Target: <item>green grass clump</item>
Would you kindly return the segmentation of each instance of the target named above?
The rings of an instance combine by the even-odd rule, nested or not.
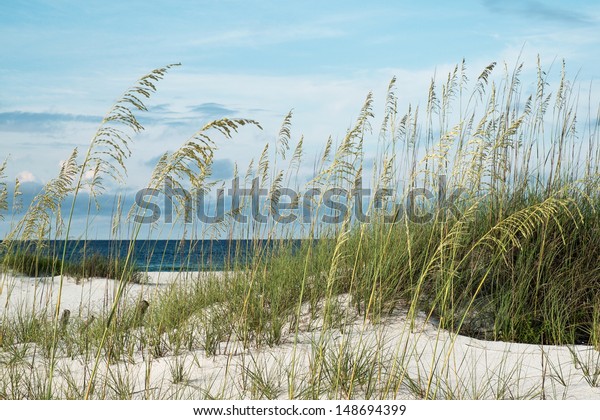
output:
[[[83,279],[95,277],[119,280],[123,278],[128,282],[132,282],[137,283],[141,282],[143,278],[142,274],[136,266],[131,264],[126,264],[125,260],[121,258],[107,257],[96,253],[85,257],[76,262],[68,262],[63,272],[78,279]]]
[[[600,232],[600,218],[587,200],[567,204],[563,214],[543,215],[543,221],[527,230],[508,231],[501,227],[505,224],[514,228],[513,221],[531,212],[534,205],[524,202],[507,207],[503,216],[497,218],[483,203],[474,216],[411,227],[408,231],[405,227],[373,226],[363,239],[350,241],[345,253],[356,256],[355,261],[348,261],[346,268],[353,271],[355,282],[351,291],[360,309],[369,306],[374,315],[381,316],[398,301],[411,302],[442,323],[442,327],[478,338],[541,344],[590,344],[598,346],[598,310],[600,302],[600,243],[597,239]]]
[[[24,275],[32,277],[49,277],[60,275],[62,268],[62,274],[68,276],[73,277],[77,280],[87,279],[95,277],[119,280],[123,277],[128,281],[138,283],[144,278],[141,273],[136,267],[126,264],[123,259],[107,257],[97,253],[87,256],[76,261],[68,261],[63,264],[62,260],[55,256],[53,257],[38,253],[19,251],[6,253],[1,261],[2,266],[15,272]]]
[[[50,257],[32,253],[18,251],[5,254],[0,264],[6,269],[10,269],[17,273],[32,277],[41,277],[54,276],[55,274],[60,272],[60,261],[55,257]]]

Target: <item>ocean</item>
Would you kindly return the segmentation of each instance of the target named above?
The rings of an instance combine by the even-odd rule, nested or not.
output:
[[[43,243],[42,254],[61,257],[66,241],[66,260],[72,262],[79,261],[84,257],[96,254],[105,257],[112,257],[125,258],[131,245],[132,247],[132,262],[139,269],[145,271],[200,271],[213,270],[218,271],[226,269],[236,263],[244,265],[250,263],[257,250],[261,248],[273,251],[282,241],[250,240],[215,240],[138,240],[134,241],[124,240],[90,240],[86,241],[78,240],[51,240]],[[31,253],[37,248],[35,242],[20,242],[17,247],[25,248]],[[285,240],[286,244],[295,250],[300,246],[302,240]]]

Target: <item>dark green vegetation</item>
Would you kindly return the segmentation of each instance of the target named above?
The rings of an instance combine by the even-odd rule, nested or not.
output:
[[[80,280],[96,277],[109,279],[120,280],[122,276],[128,281],[139,282],[142,277],[138,269],[131,265],[125,263],[122,259],[105,257],[99,254],[93,254],[80,259],[76,262],[70,261],[63,262],[60,258],[48,256],[38,252],[16,251],[5,254],[1,262],[2,266],[6,269],[9,269],[18,274],[34,277],[51,277],[62,274]]]

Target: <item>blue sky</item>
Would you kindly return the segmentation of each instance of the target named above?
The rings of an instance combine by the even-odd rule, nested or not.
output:
[[[104,113],[131,83],[151,69],[170,63],[182,62],[160,83],[158,93],[148,102],[151,112],[143,116],[146,130],[136,138],[132,157],[128,163],[129,177],[123,191],[134,191],[145,184],[153,163],[162,152],[175,149],[208,120],[225,116],[246,117],[261,121],[264,131],[247,129],[217,152],[217,170],[224,175],[230,173],[234,160],[243,165],[275,136],[284,115],[294,108],[293,136],[304,135],[307,154],[318,153],[329,134],[338,139],[353,120],[369,90],[381,101],[390,78],[397,75],[399,96],[403,104],[424,102],[429,82],[434,75],[442,76],[465,57],[469,69],[475,77],[490,61],[506,62],[512,67],[519,57],[526,64],[524,77],[533,71],[538,53],[546,67],[565,59],[570,73],[585,85],[597,78],[600,65],[600,3],[593,1],[478,0],[445,2],[383,1],[129,1],[125,2],[25,1],[1,1],[0,7],[0,158],[8,157],[7,174],[9,181],[18,177],[31,193],[57,174],[60,163],[76,145],[84,150]],[[0,238],[9,226],[7,219],[0,223]],[[98,223],[98,229],[105,229],[106,224]]]

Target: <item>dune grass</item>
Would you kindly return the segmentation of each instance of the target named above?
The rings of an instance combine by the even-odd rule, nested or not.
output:
[[[62,274],[73,278],[79,281],[96,277],[119,280],[124,274],[128,282],[139,282],[143,279],[140,271],[133,265],[125,266],[124,262],[120,259],[107,257],[97,253],[89,255],[74,261],[72,260],[64,263],[56,256],[45,255],[40,252],[31,252],[18,250],[2,256],[1,264],[4,270],[9,270],[15,273],[32,277],[53,277],[56,275],[60,275],[62,266]]]
[[[82,161],[76,149],[4,241],[5,266],[37,278],[50,272],[60,276],[57,302],[40,310],[4,311],[0,330],[0,398],[561,398],[578,375],[593,388],[598,386],[600,334],[599,149],[598,126],[590,114],[588,125],[577,122],[578,97],[564,67],[552,92],[548,74],[538,65],[537,79],[526,85],[521,82],[522,65],[498,72],[493,62],[471,83],[464,62],[451,72],[439,88],[432,82],[424,108],[410,106],[401,114],[394,79],[390,83],[379,130],[374,130],[373,97],[369,93],[354,124],[336,144],[331,137],[316,160],[309,188],[353,190],[369,176],[372,190],[383,189],[392,193],[364,202],[349,194],[345,199],[346,206],[363,206],[371,221],[361,224],[348,211],[337,225],[326,225],[320,219],[326,210],[323,195],[312,196],[313,216],[307,223],[286,225],[276,221],[240,223],[236,216],[250,212],[250,199],[227,212],[218,224],[185,226],[192,240],[212,238],[259,239],[250,258],[242,252],[226,273],[181,273],[181,280],[161,288],[147,307],[131,287],[137,276],[133,263],[133,246],[140,237],[141,225],[131,225],[131,247],[123,261],[109,262],[92,257],[93,263],[72,267],[66,260],[66,246],[54,259],[16,252],[10,246],[18,240],[45,240],[52,231],[57,239],[68,237],[74,208],[63,222],[60,202],[85,188],[102,194],[101,174],[122,181],[132,135],[143,128],[135,117],[170,67],[161,68],[140,79],[107,114]],[[261,127],[255,120],[221,119],[205,125],[178,149],[161,157],[147,186],[158,189],[168,177],[174,188],[208,191],[218,184],[209,180],[218,138],[230,139],[244,126]],[[253,160],[242,179],[244,188],[267,189],[266,199],[259,203],[265,214],[280,202],[281,187],[300,185],[299,171],[305,160],[302,136],[293,144],[291,113],[286,116],[278,136]],[[455,348],[464,349],[458,334],[493,341],[563,346],[540,348],[540,383],[527,383],[526,364],[500,358],[480,378],[467,353],[458,356]],[[61,292],[67,275],[114,278],[112,299],[99,310],[61,318]],[[213,377],[197,373],[210,361],[221,368]],[[409,202],[409,191],[432,192],[427,200]],[[6,184],[0,184],[0,210],[7,210]],[[185,208],[175,202],[179,223],[185,219]],[[169,385],[156,380],[155,369],[164,372]],[[409,212],[396,212],[397,203],[408,204]],[[562,363],[565,357],[574,365],[567,373]],[[305,237],[299,247],[287,239]],[[81,368],[75,370],[68,360],[77,360]],[[116,225],[127,222],[118,213]]]

